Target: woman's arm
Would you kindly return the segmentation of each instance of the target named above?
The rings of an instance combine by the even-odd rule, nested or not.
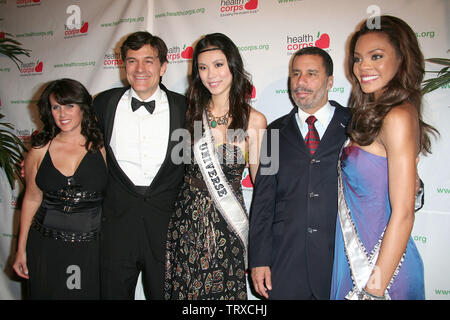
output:
[[[259,164],[260,152],[261,144],[264,133],[267,126],[267,121],[264,115],[252,108],[250,114],[248,129],[249,145],[249,164],[250,174],[253,184],[258,170]]]
[[[29,278],[26,257],[26,247],[29,230],[34,216],[42,201],[42,192],[35,183],[36,174],[43,157],[47,149],[46,147],[38,149],[32,148],[26,157],[24,166],[26,179],[26,188],[21,211],[20,227],[18,243],[18,247],[13,268],[19,276],[27,279]]]
[[[374,271],[366,287],[366,291],[379,296],[383,296],[406,248],[414,223],[414,210],[416,167],[416,157],[419,151],[419,129],[417,112],[411,104],[405,104],[394,108],[386,115],[378,140],[385,147],[388,163],[389,196],[392,212],[381,245],[379,254]]]
[[[100,151],[105,162],[106,163],[107,163],[106,156],[106,151],[105,147],[101,147],[103,148],[100,148]]]

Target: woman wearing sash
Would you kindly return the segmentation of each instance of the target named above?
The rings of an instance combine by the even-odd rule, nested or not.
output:
[[[415,159],[419,153],[430,153],[431,146],[429,135],[437,131],[422,121],[421,108],[421,84],[424,72],[424,60],[414,32],[403,20],[390,16],[380,16],[380,26],[373,26],[373,21],[364,22],[351,39],[347,66],[353,86],[349,104],[353,115],[348,130],[350,137],[349,143],[342,150],[339,167],[339,209],[337,223],[334,265],[331,293],[331,299],[361,299],[365,300],[388,299],[424,299],[424,274],[422,260],[411,236],[414,220],[414,203],[416,168]]]
[[[32,145],[25,162],[26,189],[21,212],[20,229],[17,252],[13,268],[19,276],[27,279],[28,299],[100,299],[99,260],[99,232],[103,194],[107,179],[107,172],[102,135],[97,126],[92,107],[92,98],[84,86],[77,81],[70,79],[59,79],[51,82],[44,90],[38,103],[39,114],[44,126],[38,134],[32,136]]]
[[[175,212],[169,223],[167,247],[165,293],[166,299],[185,300],[201,300],[205,299],[224,300],[247,299],[246,279],[248,220],[244,205],[240,180],[245,167],[249,166],[252,179],[256,176],[259,160],[259,148],[263,130],[266,126],[265,116],[249,106],[252,92],[252,85],[243,67],[243,63],[237,47],[227,36],[219,33],[205,35],[194,48],[191,82],[187,95],[189,104],[186,123],[191,139],[192,161],[185,165],[185,173],[184,182],[175,205]]]

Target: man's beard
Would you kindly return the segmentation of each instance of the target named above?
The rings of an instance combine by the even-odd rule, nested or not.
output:
[[[326,85],[325,83],[324,87],[315,92],[312,90],[302,86],[300,86],[294,89],[292,93],[292,98],[296,106],[302,109],[310,109],[318,107],[314,104],[320,101],[322,101],[323,98],[326,93]],[[295,93],[299,91],[304,92],[311,93],[309,104],[308,102],[304,102],[303,104],[299,101],[297,101],[295,97]],[[321,97],[317,97],[321,92],[322,91],[323,91]]]

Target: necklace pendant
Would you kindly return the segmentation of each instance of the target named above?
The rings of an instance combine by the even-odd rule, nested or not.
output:
[[[217,123],[214,119],[213,122],[212,120],[210,124],[212,128],[215,128],[217,125]]]

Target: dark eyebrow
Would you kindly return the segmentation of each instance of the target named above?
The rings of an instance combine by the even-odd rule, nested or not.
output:
[[[306,72],[313,73],[317,73],[320,72],[316,69],[307,69]],[[299,69],[293,68],[291,72],[301,72],[301,70]]]
[[[217,59],[211,62],[214,64],[219,63],[225,63],[224,59],[225,61],[225,59],[220,58],[218,59]],[[198,65],[206,65],[206,63],[198,62]]]
[[[157,58],[153,56],[147,56],[143,58],[146,59],[150,59],[154,60]],[[127,57],[126,60],[135,59],[137,58],[135,57]]]
[[[377,49],[374,49],[370,51],[369,52],[369,53],[373,53],[375,51],[383,51],[384,53],[384,50],[380,48],[375,48]]]
[[[375,51],[379,51],[377,50],[382,51],[384,52],[384,50],[380,48],[376,48],[368,52],[369,54],[374,52]],[[354,51],[354,55],[362,55],[356,51]]]

